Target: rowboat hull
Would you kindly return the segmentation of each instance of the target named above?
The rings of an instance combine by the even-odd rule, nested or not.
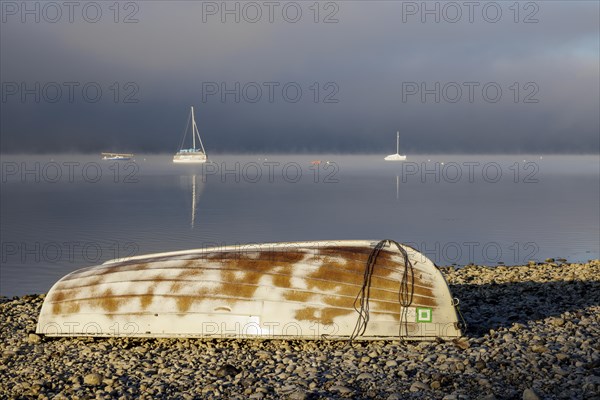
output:
[[[75,271],[59,280],[48,293],[41,310],[36,333],[52,336],[201,337],[336,339],[394,339],[399,337],[416,340],[449,339],[461,336],[453,300],[444,277],[431,261],[407,245],[397,249],[389,243],[381,249],[369,273],[364,273],[377,241],[321,241],[233,246],[155,254],[108,261],[101,265]],[[366,315],[367,322],[357,332],[357,321]]]

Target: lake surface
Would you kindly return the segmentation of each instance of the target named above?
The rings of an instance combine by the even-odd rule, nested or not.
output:
[[[0,295],[9,296],[47,292],[54,282],[71,271],[115,258],[155,252],[262,242],[390,238],[414,246],[439,265],[478,263],[488,265],[525,263],[551,257],[580,262],[600,257],[600,162],[598,156],[451,155],[411,156],[404,162],[385,162],[380,155],[343,156],[337,155],[213,155],[211,164],[195,166],[172,164],[170,155],[137,156],[133,161],[103,161],[92,155],[13,156],[2,156]]]

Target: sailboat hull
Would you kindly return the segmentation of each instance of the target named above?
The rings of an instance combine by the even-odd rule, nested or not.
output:
[[[347,339],[355,335],[361,290],[368,300],[366,329],[355,339],[396,339],[400,337],[415,340],[451,339],[461,335],[450,291],[442,274],[429,259],[408,246],[401,246],[403,253],[389,242],[379,252],[370,274],[364,272],[377,241],[347,241],[280,243],[222,247],[156,254],[109,261],[101,265],[76,271],[62,278],[49,291],[42,306],[36,332],[51,336],[214,337],[261,338]]]
[[[406,160],[406,156],[405,155],[395,154],[391,154],[393,155],[389,155],[384,158],[385,161],[404,161]]]
[[[185,154],[176,154],[173,158],[173,162],[176,163],[205,163],[207,162],[207,158],[206,154],[201,153],[199,154],[192,154],[189,153]]]

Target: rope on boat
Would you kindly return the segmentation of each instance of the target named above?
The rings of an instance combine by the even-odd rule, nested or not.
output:
[[[462,325],[462,331],[463,335],[464,335],[468,328],[468,326],[464,317],[460,310],[459,304],[460,302],[458,298],[454,298],[452,304],[459,315],[462,321],[457,324]]]
[[[399,327],[399,337],[402,337],[402,326],[404,322],[406,336],[408,336],[408,320],[407,316],[408,312],[408,307],[412,304],[414,295],[414,269],[412,264],[405,249],[401,245],[394,241],[393,242],[402,254],[404,259],[404,269],[399,291],[400,314]],[[409,278],[410,280],[410,288],[409,285]]]
[[[408,333],[408,322],[406,315],[408,311],[408,307],[412,304],[414,292],[414,273],[413,266],[409,259],[407,252],[400,244],[392,240],[385,239],[377,243],[369,256],[366,264],[362,286],[354,302],[354,308],[359,315],[355,326],[349,340],[351,342],[359,336],[363,335],[366,330],[370,318],[369,311],[369,302],[372,276],[375,264],[381,250],[387,245],[395,245],[403,256],[404,262],[404,269],[399,288],[400,319],[399,330],[399,336],[402,337],[402,324],[405,323],[405,332]]]

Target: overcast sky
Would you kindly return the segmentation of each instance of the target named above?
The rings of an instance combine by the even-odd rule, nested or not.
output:
[[[196,118],[207,152],[329,152],[392,153],[395,149],[395,131],[400,130],[403,153],[598,153],[600,144],[599,2],[595,1],[511,2],[428,2],[426,11],[422,2],[366,1],[310,2],[226,2],[191,2],[121,2],[118,10],[112,2],[75,2],[70,10],[63,2],[3,2],[0,37],[1,119],[1,151],[5,153],[82,151],[176,152],[182,139],[190,104],[196,106]]]

